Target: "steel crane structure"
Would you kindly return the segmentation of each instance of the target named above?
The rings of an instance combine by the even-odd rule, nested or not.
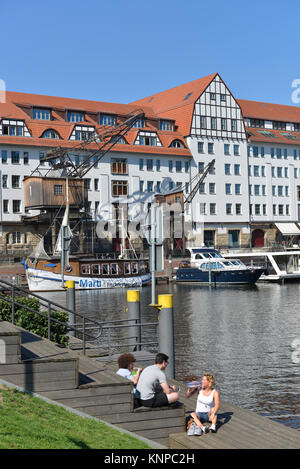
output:
[[[38,165],[29,176],[24,178],[24,204],[26,210],[39,210],[39,214],[23,218],[24,222],[51,227],[51,239],[47,240],[48,251],[54,250],[55,242],[59,221],[62,217],[62,209],[66,203],[65,198],[60,197],[68,191],[70,203],[70,221],[74,227],[79,226],[80,252],[84,251],[83,240],[87,237],[86,232],[94,230],[91,216],[87,209],[87,190],[84,186],[84,176],[120,141],[139,119],[144,119],[145,115],[142,110],[138,109],[136,111],[126,116],[122,122],[93,132],[88,132],[85,139],[76,144],[72,143],[67,147],[58,146],[54,148],[41,158]],[[73,154],[86,152],[85,160],[76,162]],[[60,187],[60,192],[56,194],[55,188]],[[90,224],[84,229],[84,223]],[[93,243],[93,233],[91,237]]]
[[[185,252],[185,234],[184,230],[185,226],[184,217],[188,207],[192,202],[201,185],[206,178],[208,174],[214,166],[216,159],[212,159],[205,167],[202,173],[197,173],[190,181],[190,192],[185,198],[184,193],[184,186],[182,185],[175,188],[162,194],[156,194],[156,201],[160,204],[164,203],[170,206],[170,210],[163,215],[165,219],[169,216],[169,223],[170,237],[164,241],[165,247],[166,255],[173,254],[177,251]],[[175,223],[178,223],[178,215],[180,215],[181,223],[181,237],[176,239],[175,231],[178,233],[178,228],[175,230]],[[172,211],[172,204],[181,204],[181,213],[178,213],[178,207],[177,210],[177,217],[174,211]]]
[[[59,146],[48,152],[45,156],[41,158],[38,167],[30,174],[33,175],[39,174],[45,178],[57,170],[61,172],[61,176],[66,178],[83,178],[90,170],[94,166],[104,157],[135,124],[138,120],[143,119],[145,115],[143,111],[137,110],[136,112],[126,117],[125,121],[116,125],[107,128],[98,132],[88,132],[87,138],[76,145],[72,146],[71,151],[70,149]],[[71,153],[84,151],[89,153],[83,162],[77,164],[73,160]],[[49,163],[51,168],[45,168],[43,163]],[[95,144],[97,148],[94,148]]]

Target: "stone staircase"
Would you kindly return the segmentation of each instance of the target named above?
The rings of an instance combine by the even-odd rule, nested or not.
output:
[[[49,341],[4,321],[0,321],[0,378],[6,381],[19,386],[30,392],[34,392],[65,405],[112,424],[163,445],[167,446],[169,433],[184,432],[185,416],[184,407],[175,409],[168,407],[156,409],[147,409],[143,407],[134,410],[133,403],[133,391],[131,382],[115,374],[116,362],[110,365],[85,356],[78,351],[60,347]]]

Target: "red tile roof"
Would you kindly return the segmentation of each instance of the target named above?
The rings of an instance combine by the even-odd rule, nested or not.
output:
[[[163,91],[133,102],[131,104],[151,106],[160,118],[171,119],[175,120],[179,131],[185,136],[190,134],[190,131],[195,103],[212,81],[218,74],[213,74],[167,90]]]
[[[237,101],[241,108],[244,117],[260,119],[264,120],[289,122],[293,123],[297,122],[300,123],[300,107],[277,104],[243,100],[237,100]]]
[[[145,105],[109,103],[102,102],[22,93],[6,92],[6,103],[0,103],[0,121],[4,118],[23,120],[31,134],[31,137],[16,137],[4,135],[0,136],[0,143],[50,147],[60,146],[67,148],[74,148],[83,142],[69,140],[75,125],[86,126],[94,126],[99,133],[109,126],[99,126],[99,113],[114,114],[123,118],[137,112],[145,112],[146,127],[142,129],[133,128],[128,131],[125,137],[127,144],[116,144],[110,151],[142,153],[165,155],[184,156],[191,157],[190,151],[186,146],[183,136],[178,130],[171,132],[158,131],[158,118],[155,111],[152,107]],[[156,132],[164,147],[134,145],[139,130]],[[51,109],[53,121],[31,119],[30,113],[32,107],[38,107]],[[76,123],[68,122],[64,119],[66,110],[73,110],[85,112],[85,121]],[[62,139],[47,139],[41,138],[42,134],[49,129],[56,130]],[[182,140],[186,148],[169,148],[170,142],[176,139]],[[97,149],[96,144],[90,147]]]
[[[282,130],[264,129],[251,128],[247,127],[246,130],[248,134],[250,141],[260,143],[266,142],[274,144],[296,145],[300,145],[300,132],[291,132]]]
[[[190,151],[186,145],[184,136],[190,135],[191,126],[195,103],[213,80],[219,74],[215,73],[210,75],[147,97],[129,104],[109,103],[96,101],[12,92],[6,92],[6,103],[0,103],[0,118],[24,120],[33,138],[1,136],[0,143],[52,147],[61,146],[67,148],[74,148],[82,142],[69,140],[75,125],[88,126],[94,126],[98,132],[108,127],[99,125],[99,113],[116,115],[122,118],[138,111],[143,111],[146,116],[146,128],[141,129],[133,128],[127,132],[125,138],[127,145],[116,144],[111,151],[167,155],[174,155],[191,157]],[[245,118],[251,118],[300,123],[300,107],[244,100],[237,100]],[[274,137],[260,133],[264,129],[246,128],[250,134],[250,141],[280,143],[295,145],[300,145],[300,133],[276,130],[269,130]],[[156,132],[161,142],[163,147],[134,145],[139,130]],[[34,120],[30,117],[32,107],[51,108],[53,120],[49,121]],[[85,111],[85,122],[73,123],[65,121],[65,114],[67,110]],[[169,119],[174,121],[175,128],[174,132],[158,130],[158,119]],[[50,128],[57,131],[62,139],[41,139],[42,134]],[[170,147],[172,141],[177,139],[182,141],[186,148],[178,148]],[[297,138],[288,138],[288,133]]]

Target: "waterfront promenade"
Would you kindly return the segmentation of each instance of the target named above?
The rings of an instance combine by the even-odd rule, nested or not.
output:
[[[157,443],[167,448],[214,449],[235,449],[242,448],[285,449],[300,448],[300,432],[248,411],[239,408],[229,403],[222,402],[219,418],[221,424],[216,434],[188,437],[185,432],[185,416],[195,409],[195,398],[185,399],[185,383],[174,380],[169,381],[180,386],[180,399],[184,405],[175,409],[169,407],[152,410],[144,408],[133,409],[132,386],[130,382],[116,375],[117,362],[107,364],[94,358],[83,357],[78,351],[59,347],[47,340],[27,332],[4,321],[0,321],[0,340],[7,341],[7,355],[10,363],[0,362],[0,378],[58,402],[66,406],[102,420],[140,436],[152,440],[154,447]],[[20,340],[20,346],[16,346]]]

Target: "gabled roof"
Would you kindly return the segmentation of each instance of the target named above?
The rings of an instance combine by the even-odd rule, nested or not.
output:
[[[52,96],[6,91],[6,96],[7,102],[19,107],[18,105],[31,108],[31,107],[52,108],[61,111],[69,110],[97,113],[101,112],[111,114],[113,113],[121,115],[127,115],[137,110],[137,106],[133,105],[115,103],[111,103],[87,100]],[[150,108],[146,111],[154,117],[153,110]],[[1,103],[0,108],[1,110]]]
[[[75,126],[93,126],[99,132],[107,130],[110,126],[99,124],[99,113],[114,114],[121,117],[123,121],[135,112],[145,112],[146,127],[142,129],[131,128],[124,137],[128,144],[115,144],[111,151],[140,153],[191,157],[191,152],[187,147],[181,148],[168,147],[172,140],[178,139],[184,142],[183,136],[177,129],[172,132],[158,131],[158,118],[154,109],[150,106],[145,105],[109,103],[104,102],[48,96],[14,92],[6,92],[6,103],[0,103],[0,120],[4,118],[24,121],[32,137],[9,136],[5,135],[0,136],[0,143],[50,147],[60,146],[66,148],[78,147],[83,141],[74,141],[69,139]],[[139,145],[134,144],[137,135],[140,130],[147,131],[155,131],[164,146],[160,147]],[[35,107],[51,109],[53,120],[45,120],[31,119],[31,109]],[[73,110],[85,112],[85,121],[76,123],[65,121],[65,110]],[[48,129],[56,130],[62,139],[46,139],[40,137]],[[91,144],[90,149],[97,149],[96,144]]]
[[[244,117],[253,118],[272,121],[281,121],[295,123],[300,123],[300,107],[269,103],[245,100],[237,100],[237,101],[241,108]]]
[[[195,103],[213,80],[218,74],[214,72],[214,74],[201,78],[179,86],[149,96],[140,100],[135,101],[130,104],[151,106],[154,110],[158,117],[175,120],[179,131],[185,136],[190,134],[190,131]]]

